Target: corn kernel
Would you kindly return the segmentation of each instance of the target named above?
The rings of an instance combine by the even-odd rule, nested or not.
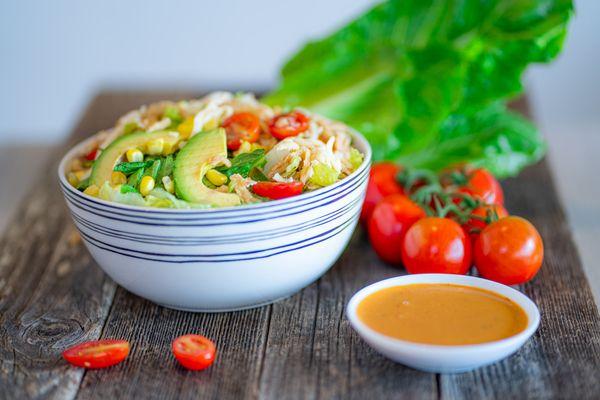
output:
[[[117,171],[113,171],[111,174],[111,184],[114,186],[122,184],[124,184],[127,182],[127,178],[125,174],[121,172]]]
[[[91,196],[97,197],[99,193],[99,188],[95,185],[90,185],[85,189],[83,193],[84,193]]]
[[[128,149],[126,153],[126,157],[129,162],[139,162],[143,161],[143,154],[140,150],[136,149]]]
[[[252,151],[252,147],[250,142],[246,141],[241,141],[240,147],[239,148],[236,152],[236,155],[244,153],[248,153]]]
[[[164,144],[164,140],[161,138],[160,138],[149,141],[147,144],[146,150],[149,155],[159,155],[163,152]]]
[[[67,177],[68,182],[72,185],[72,186],[77,187],[79,183],[79,180],[74,172],[70,172]]]
[[[218,126],[218,119],[216,118],[214,118],[207,121],[202,128],[204,131],[216,129]]]
[[[177,148],[177,142],[165,142],[163,147],[162,154],[165,156],[174,153]]]
[[[216,186],[220,186],[225,184],[228,180],[227,176],[216,170],[212,169],[206,172],[206,176],[209,181]]]
[[[155,184],[155,180],[150,176],[144,176],[141,181],[139,187],[140,192],[143,196],[147,196],[154,188]]]
[[[173,194],[175,191],[174,183],[170,177],[169,176],[165,176],[162,178],[162,182],[164,187],[168,192]]]
[[[81,171],[77,171],[74,173],[79,182],[80,182],[86,179],[90,174],[90,170],[79,170]]]
[[[194,117],[192,116],[188,116],[177,128],[178,132],[181,134],[182,138],[188,138],[191,134],[193,130],[194,124]]]

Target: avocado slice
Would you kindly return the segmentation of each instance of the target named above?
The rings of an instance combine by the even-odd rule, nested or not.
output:
[[[218,156],[227,157],[226,134],[224,129],[219,128],[214,130],[205,132],[201,132],[192,137],[185,146],[181,149],[176,158],[173,169],[173,174],[176,193],[182,199],[190,202],[214,205],[223,207],[239,205],[241,202],[239,196],[233,193],[224,193],[209,188],[203,184],[203,178],[206,172],[216,166],[211,164],[211,160]]]
[[[104,149],[94,163],[90,177],[90,183],[100,187],[107,181],[110,181],[113,170],[117,162],[127,150],[134,148],[143,150],[145,145],[152,140],[163,139],[165,144],[169,144],[173,147],[180,137],[178,132],[170,131],[157,131],[153,132],[140,132],[123,135],[112,142],[109,146]]]

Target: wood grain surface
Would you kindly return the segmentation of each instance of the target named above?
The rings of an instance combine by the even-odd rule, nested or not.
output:
[[[538,332],[518,353],[499,363],[467,373],[451,375],[438,375],[417,371],[392,362],[375,353],[353,331],[344,315],[344,307],[353,293],[367,284],[403,273],[378,261],[360,228],[342,257],[321,279],[290,298],[268,306],[246,311],[217,314],[188,313],[159,307],[120,288],[98,268],[77,237],[57,185],[56,167],[59,157],[71,144],[112,124],[119,115],[142,104],[161,99],[192,97],[195,93],[179,92],[101,92],[91,103],[67,143],[56,154],[26,198],[0,242],[0,398],[107,399],[127,398],[162,399],[214,398],[225,399],[384,399],[441,398],[472,399],[553,398],[600,399],[600,319],[545,161],[504,182],[508,209],[533,221],[545,241],[546,255],[543,268],[533,281],[519,288],[539,305],[543,318]],[[128,361],[108,369],[87,371],[68,366],[59,355],[67,346],[97,338],[125,338],[133,344]],[[201,373],[182,370],[170,354],[171,339],[194,331],[212,338],[218,345],[217,362],[209,369]]]

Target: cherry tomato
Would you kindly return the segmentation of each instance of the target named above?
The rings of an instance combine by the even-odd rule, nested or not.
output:
[[[487,226],[480,234],[475,242],[474,249],[474,259],[477,270],[485,278],[508,285],[513,285],[527,282],[535,276],[542,264],[544,251],[542,239],[534,226],[525,219],[515,216],[511,216],[499,220]]]
[[[278,182],[258,182],[251,188],[257,195],[271,199],[280,199],[302,194],[303,186],[302,182],[286,182],[282,183]]]
[[[276,116],[269,122],[269,130],[274,137],[280,140],[297,135],[307,130],[309,126],[309,120],[307,116],[298,111],[292,111],[292,112]]]
[[[489,212],[493,213],[495,212],[498,218],[498,219],[506,217],[509,215],[507,211],[504,206],[496,204],[491,205],[484,205],[476,208],[472,211],[472,215],[483,218],[487,217]],[[463,225],[466,233],[472,234],[474,230],[482,231],[487,225],[485,221],[478,218],[472,218]]]
[[[377,203],[387,196],[393,194],[400,194],[404,193],[402,186],[398,182],[396,178],[401,168],[393,163],[387,162],[382,162],[374,164],[371,168],[369,179],[367,186],[365,199],[363,205],[360,218],[363,223],[367,223]]]
[[[94,161],[96,158],[98,152],[98,148],[92,149],[89,153],[84,156],[88,161]]]
[[[413,223],[426,216],[425,212],[418,205],[405,195],[399,194],[393,194],[386,197],[377,204],[374,209],[368,224],[368,230],[371,243],[375,251],[382,260],[391,264],[400,264],[402,261],[401,250],[402,241],[406,232]]]
[[[459,192],[478,198],[487,204],[494,204],[503,205],[504,199],[503,191],[500,184],[490,172],[483,168],[479,168],[471,171],[467,172],[468,180],[466,184],[458,189]]]
[[[130,349],[129,341],[121,340],[104,339],[106,340],[89,341],[69,348],[62,353],[64,359],[73,365],[90,369],[105,368],[120,363],[128,356]]]
[[[216,348],[214,343],[204,336],[193,334],[188,334],[176,338],[172,343],[172,351],[175,357],[182,366],[191,370],[202,370],[208,368],[214,361],[216,353]]]
[[[240,148],[242,141],[255,142],[259,139],[260,131],[260,119],[255,115],[248,112],[242,112],[234,114],[222,123],[222,127],[225,128],[227,135],[227,146],[229,150],[234,151]]]
[[[464,274],[469,270],[471,263],[471,245],[468,237],[459,224],[449,218],[427,217],[415,222],[407,231],[401,247],[403,264],[409,273],[441,273]]]

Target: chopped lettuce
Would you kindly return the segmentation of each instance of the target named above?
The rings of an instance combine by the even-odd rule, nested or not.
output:
[[[338,180],[340,173],[333,168],[323,163],[317,162],[312,166],[313,170],[313,174],[309,179],[309,183],[319,186],[323,187],[328,186],[334,183]]]
[[[285,178],[291,177],[296,171],[300,165],[300,164],[302,160],[300,156],[294,156],[291,161],[286,167],[282,176]]]
[[[177,125],[183,121],[183,118],[177,107],[170,106],[170,107],[165,108],[164,113],[164,117],[168,117],[171,121],[173,125]]]
[[[279,87],[264,99],[268,103],[289,106],[302,106],[351,125],[367,137],[373,147],[374,159],[396,160],[415,167],[442,168],[454,162],[471,162],[487,167],[499,176],[515,175],[523,167],[538,160],[544,153],[545,145],[538,132],[528,123],[505,109],[504,104],[522,92],[521,77],[528,64],[549,62],[560,53],[573,7],[572,0],[483,1],[477,0],[389,0],[380,4],[330,36],[308,44],[290,59],[282,70],[282,81]]]
[[[353,170],[356,170],[362,163],[364,159],[364,155],[357,150],[356,148],[352,147],[350,151],[349,159],[350,163],[352,166]]]

